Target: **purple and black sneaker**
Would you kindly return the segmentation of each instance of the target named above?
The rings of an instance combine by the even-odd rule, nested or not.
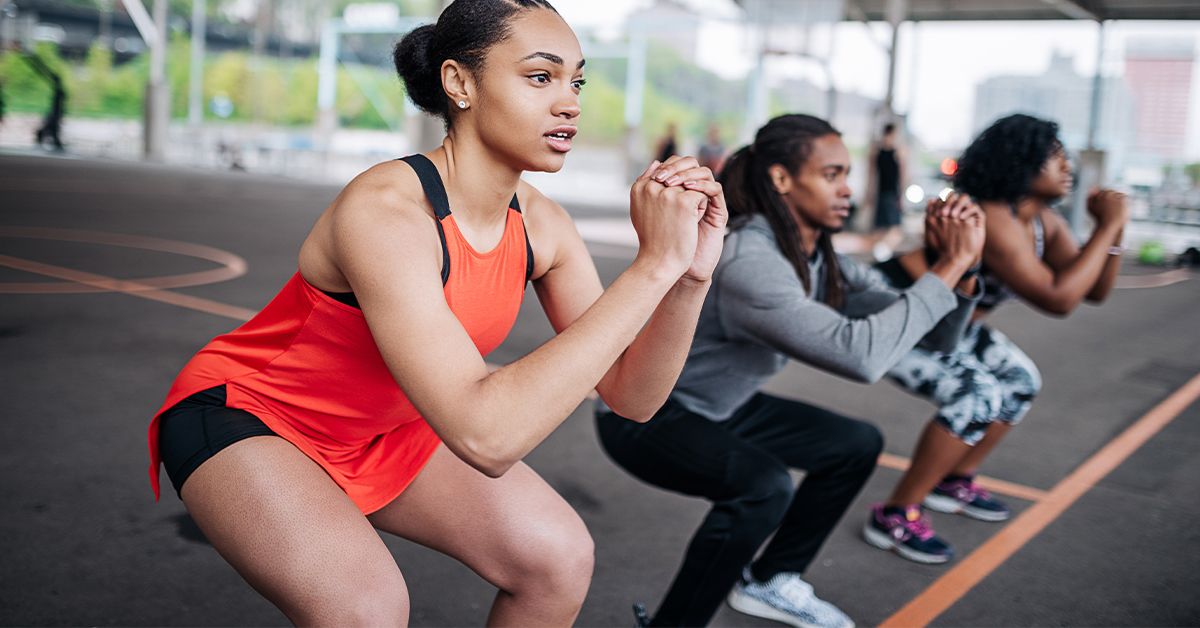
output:
[[[953,548],[936,536],[929,522],[918,505],[886,507],[881,504],[873,507],[868,521],[863,528],[864,539],[870,544],[880,549],[892,550],[901,556],[918,563],[931,564],[946,563],[953,555]]]
[[[941,481],[924,500],[924,505],[934,511],[953,514],[960,513],[978,520],[996,522],[1007,520],[1011,514],[1008,506],[999,500],[992,497],[990,493],[976,484],[973,476],[949,476]]]

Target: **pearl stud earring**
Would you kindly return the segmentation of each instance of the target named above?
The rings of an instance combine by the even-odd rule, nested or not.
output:
[[[465,100],[461,100],[456,104],[462,109],[466,109],[468,105],[467,104]]]

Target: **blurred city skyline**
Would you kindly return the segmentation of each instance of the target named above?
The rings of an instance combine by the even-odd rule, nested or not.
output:
[[[979,129],[975,117],[977,87],[989,78],[1004,76],[1039,77],[1048,72],[1055,57],[1066,57],[1078,75],[1090,77],[1095,69],[1098,27],[1093,21],[1053,21],[985,22],[908,22],[901,26],[897,57],[896,111],[906,115],[910,131],[927,145],[939,148],[963,147]],[[833,82],[838,91],[882,99],[886,90],[887,56],[880,42],[888,42],[888,26],[882,23],[843,22],[813,26],[810,41],[795,44],[819,55],[829,53]],[[681,4],[701,17],[694,58],[696,63],[727,78],[743,78],[753,65],[753,58],[744,27],[736,22],[741,11],[732,0],[679,0]],[[1129,41],[1155,37],[1190,42],[1194,50],[1200,35],[1200,22],[1112,21],[1105,26],[1104,77],[1122,77],[1125,73],[1125,54]],[[608,38],[620,36],[628,19],[657,3],[653,0],[613,0],[601,3],[578,0],[558,0],[554,5],[574,28]],[[1200,158],[1200,65],[1193,64],[1186,128],[1179,131],[1185,136],[1183,159],[1193,161]],[[768,79],[775,84],[799,77],[825,88],[825,76],[812,61],[774,58],[767,63]]]

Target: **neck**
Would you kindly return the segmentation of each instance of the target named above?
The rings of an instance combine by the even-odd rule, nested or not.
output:
[[[798,229],[798,235],[801,246],[806,255],[811,258],[816,250],[816,246],[821,234],[821,228],[806,223],[803,219],[796,217]]]
[[[1026,196],[1019,200],[1015,205],[1017,218],[1023,222],[1030,222],[1041,211],[1049,207],[1049,203],[1044,199],[1038,197]]]
[[[457,133],[452,129],[443,142],[441,147],[432,154],[436,157],[440,151],[446,159],[446,170],[444,182],[453,212],[460,222],[464,220],[476,223],[486,223],[506,219],[508,203],[516,191],[522,172],[503,162],[496,154],[485,147],[474,133]]]

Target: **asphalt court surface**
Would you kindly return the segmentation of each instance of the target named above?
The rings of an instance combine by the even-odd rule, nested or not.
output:
[[[179,368],[204,343],[262,306],[294,271],[299,242],[338,189],[289,180],[117,163],[0,154],[0,395],[4,400],[0,437],[0,624],[258,625],[286,623],[282,615],[245,584],[204,541],[169,488],[156,505],[146,482],[145,427]],[[1024,424],[995,452],[983,469],[1013,506],[1017,517],[1002,525],[936,514],[935,527],[959,552],[946,568],[918,565],[868,547],[857,535],[868,506],[888,493],[932,408],[887,383],[859,386],[793,363],[768,388],[873,422],[885,432],[888,455],[806,575],[821,596],[846,610],[859,624],[1012,625],[1200,625],[1200,574],[1193,565],[1200,554],[1200,462],[1200,407],[1195,377],[1200,373],[1200,275],[1177,275],[1160,287],[1118,289],[1103,307],[1083,307],[1065,321],[1046,317],[1017,304],[1003,308],[991,321],[1032,355],[1046,384]],[[587,402],[527,460],[580,512],[597,543],[597,571],[579,625],[630,625],[630,602],[659,600],[706,505],[644,485],[611,464],[597,444]],[[413,625],[481,625],[495,590],[449,558],[396,538],[385,537],[409,583]],[[548,339],[551,332],[531,292],[513,334],[488,360],[506,364]],[[589,244],[604,281],[610,281],[629,263],[631,250],[607,244]],[[713,625],[776,625],[722,608]],[[1162,270],[1129,267],[1122,285],[1143,285]],[[1058,513],[1031,527],[1028,518],[1048,509]],[[576,216],[595,216],[595,209],[567,207]]]

